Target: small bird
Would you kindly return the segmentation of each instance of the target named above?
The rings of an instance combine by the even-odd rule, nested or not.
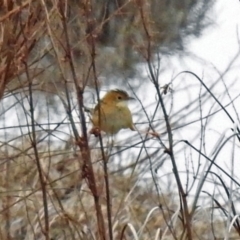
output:
[[[95,107],[92,111],[91,121],[92,121],[94,127],[91,131],[95,136],[98,135],[100,130],[105,132],[105,133],[113,135],[117,133],[122,129],[126,129],[128,128],[135,132],[136,129],[132,120],[132,115],[127,105],[127,101],[135,99],[128,95],[128,93],[124,91],[119,89],[114,89],[116,90],[111,90],[105,94],[105,95]],[[97,133],[98,130],[98,134]]]

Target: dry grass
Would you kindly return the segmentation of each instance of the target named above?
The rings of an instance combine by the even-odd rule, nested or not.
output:
[[[42,169],[45,174],[46,188],[48,199],[48,203],[49,221],[50,229],[49,233],[50,239],[99,239],[97,227],[94,202],[85,180],[79,178],[79,155],[71,156],[70,150],[56,152],[52,151],[50,156],[48,153],[41,154],[40,158]],[[180,219],[172,219],[177,210],[177,202],[176,193],[172,192],[168,194],[164,194],[159,197],[150,181],[145,180],[145,185],[134,187],[138,177],[137,172],[133,175],[109,175],[112,214],[113,222],[113,233],[114,239],[119,239],[125,226],[129,223],[133,225],[140,239],[154,239],[158,229],[161,229],[160,234],[164,234],[162,239],[174,239],[171,235],[170,231],[174,232],[176,236],[180,239],[182,226]],[[44,225],[44,209],[40,182],[34,156],[30,151],[28,155],[24,154],[17,157],[12,154],[1,154],[1,161],[7,158],[7,162],[1,164],[1,174],[0,178],[1,194],[1,212],[0,217],[1,233],[1,239],[7,239],[7,235],[14,239],[46,239],[43,233]],[[210,219],[212,210],[201,208],[196,213],[192,225],[193,235],[193,239],[213,239],[212,233],[214,228],[216,239],[224,234],[225,227],[222,221]],[[107,225],[107,220],[104,175],[101,164],[96,162],[94,165],[94,172],[96,179],[98,189],[100,193],[100,201],[104,217]],[[125,231],[125,239],[133,239],[133,234],[128,227]],[[7,234],[6,223],[8,223],[8,227],[9,235]]]

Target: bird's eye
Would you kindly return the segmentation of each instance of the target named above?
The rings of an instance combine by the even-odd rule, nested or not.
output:
[[[118,99],[121,100],[123,98],[120,96],[118,96]]]

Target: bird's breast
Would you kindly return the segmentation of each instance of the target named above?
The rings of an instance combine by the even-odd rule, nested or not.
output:
[[[114,134],[116,133],[120,130],[124,128],[131,128],[131,130],[133,125],[132,121],[132,117],[131,113],[129,109],[126,105],[116,104],[118,105],[107,105],[101,106],[100,110],[100,114],[99,115],[99,111],[96,111],[93,117],[93,122],[94,126],[99,126],[101,130],[106,131],[104,132],[108,133],[110,132]]]

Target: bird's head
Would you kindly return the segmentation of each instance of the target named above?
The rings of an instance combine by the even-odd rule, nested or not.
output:
[[[126,101],[130,100],[134,100],[134,98],[130,97],[127,92],[124,91],[119,89],[113,89],[115,90],[111,90],[108,92],[106,94],[103,98],[102,100],[107,103],[114,103],[118,104],[125,103],[126,105]]]

